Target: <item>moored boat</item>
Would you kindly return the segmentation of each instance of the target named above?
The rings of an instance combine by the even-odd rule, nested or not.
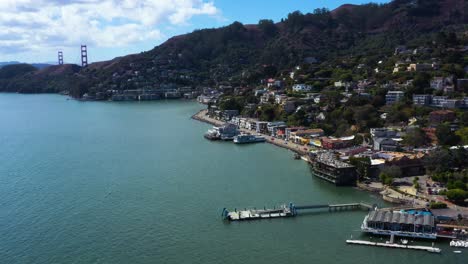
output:
[[[255,135],[245,134],[240,134],[242,135],[235,136],[233,141],[237,144],[256,143],[261,142],[265,142],[266,140],[264,137]]]

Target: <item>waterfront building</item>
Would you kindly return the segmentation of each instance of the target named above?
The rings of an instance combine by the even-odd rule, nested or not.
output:
[[[267,125],[267,132],[268,130],[269,134],[274,135],[275,133],[275,131],[278,127],[282,127],[286,128],[286,123],[282,121],[278,121],[274,122],[268,122]]]
[[[239,134],[238,130],[236,125],[228,123],[224,125],[219,127],[213,127],[212,129],[208,130],[206,134],[205,133],[205,138],[212,140],[220,140],[218,139],[225,140],[233,140],[233,138]]]
[[[357,175],[355,167],[349,164],[339,160],[332,152],[326,151],[322,151],[320,152],[310,153],[310,157],[312,162],[312,171],[315,176],[330,182],[338,186],[356,185]]]
[[[200,103],[204,104],[208,104],[212,103],[212,104],[216,103],[217,99],[217,97],[212,95],[201,95],[197,97],[197,101]]]
[[[333,149],[331,150],[337,149],[341,149],[350,147],[353,145],[354,137],[355,136],[350,136],[352,137],[335,138],[331,137],[326,137],[321,139],[321,146],[325,149]]]
[[[321,129],[307,129],[305,130],[297,130],[294,132],[290,132],[290,134],[289,138],[296,143],[306,145],[304,144],[309,144],[311,139],[319,137],[324,135],[324,131]]]
[[[415,153],[417,154],[409,153],[398,152],[386,151],[380,151],[372,154],[371,159],[374,160],[379,160],[384,162],[385,166],[396,166],[400,168],[402,173],[402,177],[419,176],[425,174],[425,167],[422,161],[424,154],[422,153]]]
[[[365,218],[361,226],[362,232],[378,235],[392,235],[406,237],[430,239],[436,239],[437,237],[435,218],[431,212],[427,211],[408,210],[408,211],[403,210],[399,211],[381,210],[371,211]]]
[[[259,133],[266,134],[268,131],[268,122],[261,121],[257,121],[256,124],[256,132]]]
[[[291,136],[292,132],[295,132],[299,130],[304,130],[307,128],[303,127],[287,127],[285,130],[285,140],[292,140],[292,137]]]

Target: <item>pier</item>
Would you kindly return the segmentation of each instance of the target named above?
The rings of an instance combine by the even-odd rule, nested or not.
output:
[[[407,249],[420,250],[427,251],[433,253],[440,253],[441,249],[439,248],[423,246],[415,246],[399,244],[391,243],[380,243],[368,241],[358,240],[346,240],[346,243],[350,244],[361,245],[371,246],[384,247],[390,248]]]
[[[292,217],[296,216],[300,211],[309,210],[328,209],[329,212],[335,211],[356,210],[373,210],[375,206],[364,203],[333,204],[304,205],[298,206],[292,203],[287,204],[289,205],[283,205],[278,208],[268,209],[267,208],[261,209],[249,209],[229,211],[225,208],[223,210],[222,215],[224,219],[231,221],[254,220],[275,218]]]

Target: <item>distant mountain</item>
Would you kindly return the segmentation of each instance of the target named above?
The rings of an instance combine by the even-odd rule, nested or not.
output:
[[[9,61],[7,62],[0,62],[0,68],[6,65],[19,64],[21,63],[17,61]]]
[[[192,33],[171,38],[161,45],[147,52],[116,58],[109,61],[94,63],[83,69],[75,65],[52,66],[53,72],[37,70],[0,82],[0,90],[16,90],[26,92],[55,91],[70,90],[74,96],[80,96],[84,93],[112,89],[154,88],[164,85],[184,86],[189,85],[211,85],[227,82],[233,85],[241,85],[257,83],[260,78],[276,75],[303,63],[305,59],[313,57],[324,65],[332,65],[347,58],[365,58],[370,62],[391,55],[397,45],[419,46],[424,45],[437,33],[443,31],[447,32],[464,33],[467,25],[467,5],[464,0],[395,0],[386,4],[344,5],[332,11],[319,9],[307,14],[296,12],[291,13],[279,23],[274,23],[270,20],[263,20],[255,25],[244,25],[238,22],[222,28],[197,30]]]
[[[54,64],[46,63],[31,63],[32,66],[38,69],[41,69],[52,65]],[[21,62],[15,61],[11,61],[7,62],[0,62],[0,68],[4,66],[9,65],[22,64]]]
[[[53,65],[55,64],[45,63],[32,63],[31,65],[36,68],[38,69],[42,69]]]

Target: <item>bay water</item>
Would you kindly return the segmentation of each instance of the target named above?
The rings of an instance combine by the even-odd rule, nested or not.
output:
[[[362,202],[385,205],[377,196],[348,187],[336,187],[312,176],[309,166],[302,160],[294,160],[292,152],[267,144],[244,145],[240,146],[226,142],[209,142],[201,136],[211,126],[191,119],[191,115],[204,107],[195,102],[185,101],[129,102],[80,102],[57,95],[34,95],[0,94],[0,263],[244,263],[432,263],[464,263],[463,254],[456,255],[447,247],[448,241],[437,241],[435,245],[445,250],[439,255],[422,252],[346,245],[345,240],[351,238],[372,239],[358,231],[366,212],[352,211],[331,213],[324,211],[302,214],[294,218],[229,223],[221,219],[222,208],[271,207],[290,202],[300,205],[311,204]],[[416,242],[425,245],[429,242]]]

